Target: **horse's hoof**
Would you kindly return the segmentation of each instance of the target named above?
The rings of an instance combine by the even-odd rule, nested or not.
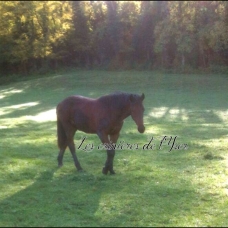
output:
[[[115,175],[116,174],[114,170],[112,170],[111,172],[110,170],[110,175]]]
[[[76,170],[79,172],[83,172],[85,171],[81,168]]]
[[[108,171],[107,168],[104,167],[102,170],[102,173],[106,175],[107,175]]]
[[[58,164],[58,168],[61,168],[63,165],[64,164]]]

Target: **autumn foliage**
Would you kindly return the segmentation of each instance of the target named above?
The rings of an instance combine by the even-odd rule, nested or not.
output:
[[[163,68],[168,69],[201,68],[206,69],[212,67],[226,67],[228,63],[228,3],[223,1],[97,1],[0,1],[0,72],[2,76],[11,73],[20,73],[39,72],[60,67],[80,67],[93,68],[98,67],[108,69],[130,69],[137,68],[146,69]]]

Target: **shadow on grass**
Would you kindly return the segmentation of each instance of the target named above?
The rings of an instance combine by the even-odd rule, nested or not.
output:
[[[226,87],[227,83],[225,79],[201,77],[181,78],[177,76],[154,76],[148,73],[139,78],[138,73],[118,75],[106,72],[106,81],[97,75],[92,78],[93,73],[85,77],[86,73],[76,77],[56,77],[53,84],[53,78],[43,79],[24,83],[6,90],[1,96],[1,124],[8,120],[6,128],[0,130],[0,136],[2,160],[6,167],[14,168],[18,175],[9,173],[9,178],[12,186],[19,190],[0,201],[0,220],[2,226],[122,226],[126,225],[137,226],[182,225],[189,212],[194,213],[194,209],[199,206],[199,196],[195,185],[190,181],[194,179],[194,166],[204,166],[207,162],[218,162],[222,155],[212,152],[213,148],[200,145],[200,141],[224,138],[228,136],[227,121],[226,112],[228,108]],[[126,120],[120,139],[131,143],[140,142],[146,143],[145,138],[152,135],[158,136],[165,135],[179,136],[185,142],[190,143],[190,148],[187,152],[177,151],[173,153],[145,152],[135,153],[131,152],[134,159],[140,161],[136,166],[132,160],[125,174],[120,168],[120,173],[115,176],[103,176],[96,174],[91,174],[91,170],[101,170],[106,154],[88,154],[79,152],[79,159],[82,165],[89,172],[81,173],[76,173],[71,156],[64,156],[64,163],[70,165],[60,170],[53,168],[57,165],[56,122],[21,121],[17,118],[28,115],[35,116],[55,108],[56,104],[68,95],[79,94],[86,96],[97,97],[110,90],[117,90],[115,89],[128,91],[137,91],[143,89],[146,95],[145,101],[146,131],[144,135],[139,135],[133,121]],[[193,175],[186,180],[177,175],[183,170]],[[32,163],[29,168],[18,166],[17,160]],[[82,133],[77,133],[75,137],[78,141],[81,137]],[[131,155],[125,153],[124,157],[130,160]],[[4,183],[7,192],[7,178]],[[122,154],[117,155],[116,159],[121,158]],[[142,170],[149,172],[141,175]],[[155,174],[156,170],[160,172],[159,176]],[[29,184],[23,183],[27,179]],[[197,225],[191,221],[190,225]],[[7,176],[8,172],[2,171]],[[23,105],[17,107],[11,105]],[[205,188],[204,192],[210,191]]]
[[[194,214],[194,209],[198,207],[201,197],[196,191],[195,186],[191,182],[191,178],[186,179],[182,177],[174,178],[178,171],[185,170],[191,174],[194,168],[188,168],[195,165],[196,160],[191,157],[191,150],[187,152],[165,153],[142,152],[117,153],[116,159],[123,157],[129,160],[131,156],[139,160],[135,168],[133,162],[126,171],[118,164],[119,173],[115,176],[105,176],[95,173],[100,172],[106,155],[99,150],[92,153],[78,152],[78,157],[83,167],[87,171],[83,173],[76,173],[70,153],[64,155],[64,167],[56,169],[57,163],[56,159],[57,154],[56,138],[53,134],[49,142],[48,138],[52,130],[54,131],[55,124],[51,122],[39,123],[31,122],[23,125],[24,131],[19,132],[17,127],[4,130],[6,136],[17,137],[17,140],[22,142],[18,146],[13,143],[8,145],[9,138],[3,144],[2,150],[6,149],[10,153],[4,158],[7,165],[17,166],[19,161],[13,159],[24,160],[33,164],[28,168],[21,169],[12,174],[4,174],[13,182],[11,184],[17,188],[22,185],[22,189],[0,201],[0,220],[2,226],[126,226],[152,226],[177,225],[184,224],[184,218],[189,216],[190,212]],[[208,148],[194,144],[201,152],[197,156],[204,161],[208,161],[203,156],[207,158]],[[164,130],[171,134],[181,134],[181,128],[173,129],[172,125],[164,125]],[[131,123],[126,129],[136,128]],[[29,184],[22,184],[27,178]],[[124,139],[125,131],[120,138]],[[192,221],[186,224],[197,224]],[[76,135],[77,140],[81,134]],[[176,171],[172,172],[175,166]],[[97,170],[93,175],[93,170]],[[158,177],[157,172],[161,172]],[[140,173],[144,170],[144,174]]]
[[[0,202],[1,215],[0,216],[1,226],[117,226],[130,225],[134,226],[147,225],[157,225],[172,224],[172,220],[188,213],[192,208],[188,205],[183,205],[186,195],[193,200],[190,205],[197,204],[197,195],[190,184],[185,184],[184,190],[178,187],[165,184],[159,184],[145,176],[143,183],[137,175],[133,177],[127,174],[119,174],[119,176],[108,176],[94,175],[86,172],[80,173],[63,173],[54,168],[49,168],[50,170],[41,172],[31,185],[6,198]],[[138,205],[141,205],[141,211],[138,210]],[[130,184],[140,182],[136,185]]]
[[[173,137],[177,136],[177,138],[183,141],[187,141],[188,143],[201,142],[208,140],[212,140],[224,138],[228,137],[228,130],[227,126],[228,122],[228,115],[224,121],[219,118],[218,115],[212,112],[207,115],[207,113],[203,113],[200,117],[193,112],[191,117],[189,117],[187,121],[183,121],[181,116],[175,116],[175,118],[171,117],[170,113],[165,114],[160,117],[153,117],[149,115],[145,115],[145,124],[146,130],[140,138],[151,138],[152,136],[161,138],[165,136],[173,136]],[[139,137],[134,123],[131,119],[127,119],[124,126],[122,130],[122,134],[128,135],[132,137]],[[137,135],[132,135],[134,133]]]

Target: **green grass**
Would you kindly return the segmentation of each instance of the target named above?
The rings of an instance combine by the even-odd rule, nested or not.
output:
[[[0,87],[0,226],[183,226],[228,226],[228,91],[228,82],[227,77],[220,75],[180,75],[146,71],[129,71],[119,72],[97,71],[73,71],[68,73],[14,83]],[[101,171],[106,158],[105,151],[95,149],[90,152],[77,150],[78,157],[85,172],[81,173],[76,171],[69,150],[65,153],[63,167],[58,169],[56,160],[58,152],[56,137],[55,108],[58,102],[69,95],[78,94],[95,98],[116,91],[123,91],[135,93],[145,93],[145,122],[146,130],[144,134],[139,134],[134,122],[130,117],[126,120],[121,132],[120,141],[139,144],[139,150],[117,150],[114,165],[117,174],[104,176]],[[159,144],[164,135],[176,137],[176,144],[187,144],[188,149],[173,150],[169,152],[170,146],[164,144],[159,151]],[[98,146],[100,142],[97,136],[78,132],[75,136],[76,147],[81,141],[82,137],[86,136],[86,142]],[[149,142],[152,136],[154,147],[149,150],[142,150],[143,145]]]

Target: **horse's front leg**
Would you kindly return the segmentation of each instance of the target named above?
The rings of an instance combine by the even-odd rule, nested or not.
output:
[[[113,152],[114,151],[110,152],[110,150],[107,150],[107,159],[105,163],[105,165],[102,170],[102,173],[106,175],[108,172],[110,168],[109,169],[111,162],[111,155]],[[109,138],[108,140],[108,136],[105,132],[99,131],[98,130],[97,135],[98,135],[100,139],[104,146],[105,145],[109,145],[110,143]]]
[[[115,150],[113,149],[109,149],[111,150],[107,150],[107,161],[106,159],[105,166],[103,168],[102,172],[103,174],[107,174],[109,170],[110,174],[115,174],[115,171],[113,169],[113,162],[115,154]]]
[[[110,174],[115,174],[115,171],[113,169],[113,164],[115,153],[115,149],[114,149],[110,151],[107,151],[107,158],[108,156],[110,161],[109,168]],[[113,146],[115,146],[117,141],[119,137],[119,131],[118,133],[110,135],[110,141]]]
[[[109,170],[110,174],[115,174],[114,170],[113,169],[113,162],[115,154],[115,149],[113,149],[111,144],[116,142],[118,138],[119,134],[114,136],[114,135],[112,136],[111,142],[108,138],[108,135],[104,133],[100,132],[99,131],[98,135],[102,143],[108,147],[107,152],[107,158],[105,164],[105,165],[102,170],[103,175],[104,174],[107,174]]]

